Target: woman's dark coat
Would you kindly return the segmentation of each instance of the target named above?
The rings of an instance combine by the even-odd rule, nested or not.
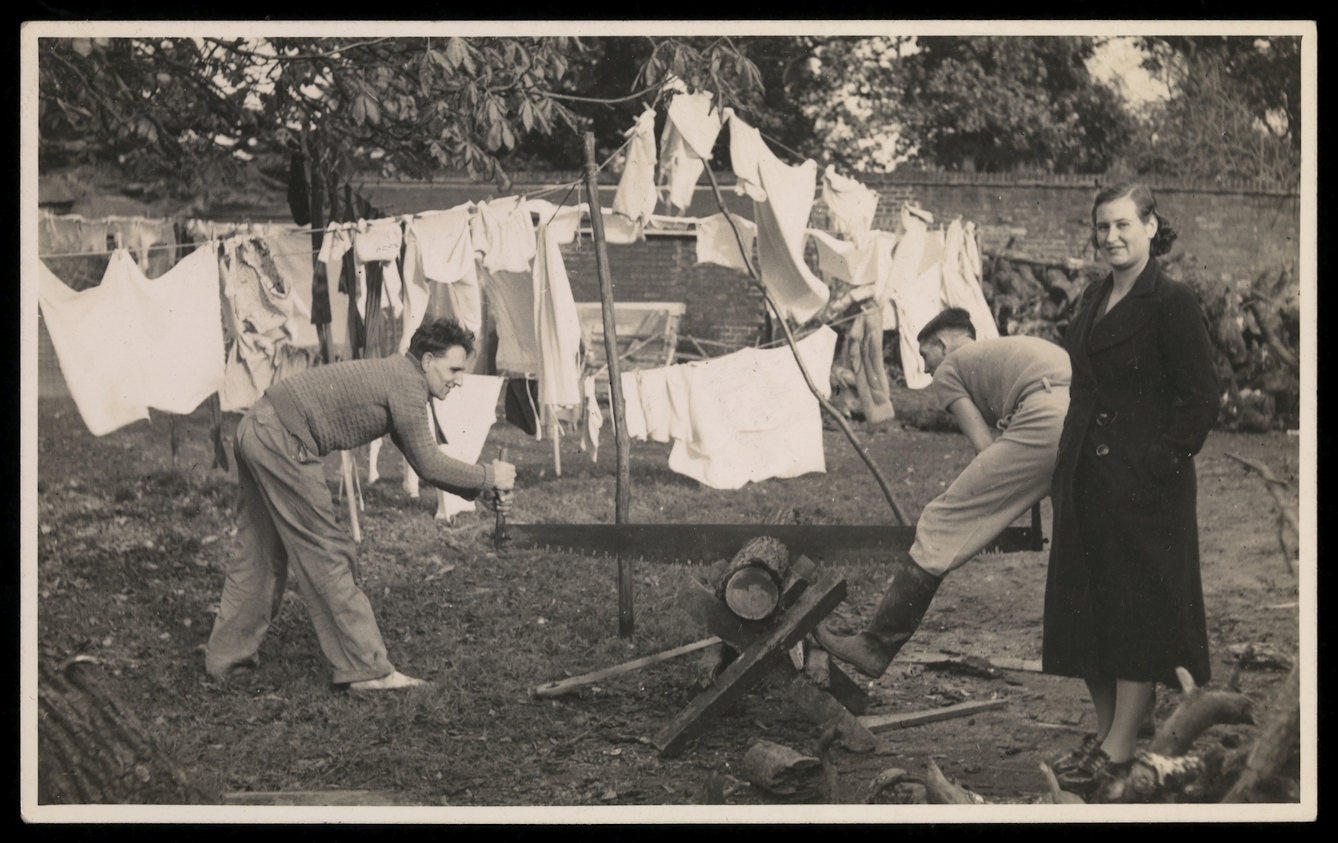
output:
[[[1113,275],[1088,288],[1064,337],[1072,362],[1071,402],[1063,430],[1053,482],[1054,528],[1045,599],[1043,665],[1047,673],[1101,680],[1122,679],[1176,683],[1174,667],[1185,666],[1200,684],[1210,677],[1198,550],[1194,456],[1202,446],[1219,410],[1218,385],[1206,320],[1190,287],[1165,277],[1154,257],[1126,296],[1098,320],[1097,316],[1113,285]],[[1088,514],[1086,546],[1077,511],[1085,499]],[[1075,485],[1087,495],[1075,503]]]

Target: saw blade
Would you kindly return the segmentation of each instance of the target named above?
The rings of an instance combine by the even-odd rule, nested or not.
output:
[[[760,536],[770,536],[784,543],[792,555],[804,555],[816,562],[883,564],[908,553],[916,534],[914,526],[876,525],[659,524],[508,524],[508,538],[511,545],[579,555],[637,558],[652,561],[687,564],[708,564],[732,557],[747,541]],[[1040,533],[1028,528],[1008,527],[985,551],[1007,552],[1044,549]]]

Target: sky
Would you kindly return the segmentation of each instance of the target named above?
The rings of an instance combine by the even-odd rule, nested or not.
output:
[[[1111,39],[1098,49],[1092,59],[1088,61],[1088,69],[1095,77],[1117,87],[1135,108],[1153,101],[1166,98],[1170,95],[1165,85],[1155,80],[1139,66],[1144,54],[1135,47],[1133,37],[1121,37]]]

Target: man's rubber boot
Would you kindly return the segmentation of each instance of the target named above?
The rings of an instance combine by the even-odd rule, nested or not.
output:
[[[851,664],[861,672],[875,678],[881,676],[897,653],[918,627],[942,579],[928,573],[907,557],[894,562],[893,578],[871,622],[865,631],[852,636],[837,636],[821,626],[814,632],[818,643],[829,653]]]

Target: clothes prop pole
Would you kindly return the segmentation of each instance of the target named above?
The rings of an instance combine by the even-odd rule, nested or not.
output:
[[[709,164],[704,168],[709,178],[717,204],[729,223],[736,237],[744,263],[753,282],[761,291],[775,322],[782,328],[786,342],[790,349],[808,387],[821,406],[835,421],[875,478],[884,494],[899,524],[906,525],[910,523],[894,496],[885,478],[846,420],[818,390],[797,348],[789,323],[781,313],[769,290],[762,284],[759,276],[753,265],[735,220],[723,201],[717,181]]]
[[[585,135],[585,181],[588,198],[597,269],[600,285],[606,357],[609,372],[611,408],[614,424],[617,474],[615,501],[615,521],[620,524],[627,523],[630,504],[630,439],[626,422],[626,411],[621,381],[615,322],[615,307],[602,212],[598,190],[598,165],[596,159],[594,134],[588,131]],[[628,556],[618,556],[619,637],[630,640],[634,631],[634,605],[632,560]]]

